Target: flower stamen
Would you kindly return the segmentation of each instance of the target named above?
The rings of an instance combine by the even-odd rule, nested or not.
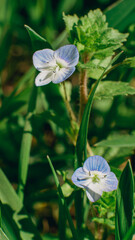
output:
[[[92,178],[92,182],[95,183],[99,183],[100,181],[100,176],[99,178],[98,174],[94,174],[94,176]]]

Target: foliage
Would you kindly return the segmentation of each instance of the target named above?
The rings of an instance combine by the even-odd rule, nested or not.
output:
[[[70,21],[70,16],[65,16],[64,14],[64,19],[67,29],[69,32],[70,36],[69,41],[77,46],[79,51],[85,51],[89,53],[89,58],[93,57],[96,59],[104,59],[107,57],[112,56],[115,50],[119,48],[126,39],[128,35],[129,34],[124,34],[120,33],[116,30],[108,27],[108,23],[106,22],[106,18],[103,14],[98,8],[97,10],[91,11],[86,15],[85,16],[80,18],[80,19],[75,15],[73,18],[71,15],[71,19]]]
[[[125,0],[116,2],[110,6],[113,1],[97,0],[91,3],[82,0],[78,1],[61,0],[53,1],[42,0],[28,1],[2,0],[0,4],[0,50],[1,54],[0,63],[0,160],[0,239],[4,240],[11,239],[28,239],[59,240],[77,239],[82,240],[107,239],[113,235],[118,239],[130,240],[135,232],[133,208],[134,208],[133,194],[135,162],[135,117],[134,113],[135,103],[134,99],[135,89],[135,40],[135,21],[134,17],[135,5],[134,0]],[[32,55],[34,51],[46,48],[55,50],[67,44],[74,44],[78,49],[80,57],[76,72],[63,84],[49,84],[40,88],[34,87],[34,80],[37,74],[32,64]],[[89,202],[84,191],[76,187],[71,180],[73,170],[83,165],[83,162],[91,155],[100,155],[106,159],[119,181],[119,185],[117,191],[103,193],[102,197],[95,203]]]

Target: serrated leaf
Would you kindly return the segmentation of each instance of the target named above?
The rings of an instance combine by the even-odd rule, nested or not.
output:
[[[111,60],[111,57],[106,57],[106,58],[102,60],[98,59],[93,59],[87,63],[85,64],[83,64],[79,62],[78,67],[82,68],[87,69],[87,76],[89,77],[97,80],[101,76],[105,69],[108,65]]]
[[[84,49],[88,51],[90,55],[91,56],[100,59],[104,59],[105,57],[112,56],[115,50],[119,48],[126,39],[128,35],[129,34],[125,34],[121,33],[117,30],[108,27],[108,23],[106,21],[106,16],[102,13],[100,9],[96,9],[98,10],[90,11],[87,16],[86,14],[83,18],[82,16],[77,22],[77,17],[76,15],[73,19],[73,16],[68,16],[64,17],[64,19],[66,26],[67,30],[69,31],[70,37],[69,39],[71,43],[76,45],[76,47],[78,43],[84,45]]]
[[[131,165],[129,161],[126,166],[121,175],[119,185],[117,190],[116,203],[116,212],[115,225],[116,229],[115,234],[116,240],[119,240],[124,239],[128,230],[129,230],[132,224],[133,212],[134,205],[133,196],[134,188],[133,175]],[[131,239],[130,237],[129,240]]]
[[[33,49],[34,51],[43,49],[47,48],[52,49],[51,45],[48,43],[46,39],[42,37],[38,34],[31,28],[29,26],[25,25],[26,28],[28,32],[32,42]]]
[[[111,147],[115,147],[113,146],[120,147],[135,147],[135,135],[123,135],[119,136],[115,136],[110,139],[104,140],[95,144],[95,146]]]
[[[73,16],[69,15],[65,15],[65,13],[63,13],[63,19],[66,25],[66,28],[68,32],[71,31],[74,25],[77,24],[77,23],[79,19],[77,15],[75,13]]]
[[[91,220],[94,222],[95,222],[106,225],[107,226],[109,226],[109,228],[114,229],[115,227],[114,221],[110,219],[104,218],[95,217]]]
[[[131,87],[129,84],[129,83],[124,82],[108,81],[104,81],[99,84],[95,95],[95,99],[100,99],[98,100],[109,98],[113,98],[114,96],[121,95],[131,95],[135,94],[135,88]]]

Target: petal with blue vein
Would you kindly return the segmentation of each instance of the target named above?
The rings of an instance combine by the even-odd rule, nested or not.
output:
[[[116,190],[118,185],[118,181],[114,173],[112,172],[111,172],[107,174],[105,178],[101,180],[101,185],[102,191],[107,192],[111,191]]]
[[[87,169],[87,171],[92,171],[96,170],[94,171],[99,171],[103,173],[107,173],[110,172],[110,168],[106,160],[100,156],[96,155],[95,156],[89,157],[84,163],[83,168]]]
[[[83,188],[87,185],[89,184],[89,178],[88,174],[84,171],[82,167],[81,167],[77,169],[76,170],[72,176],[72,180],[75,185],[79,187]]]
[[[48,63],[50,67],[50,63],[53,62],[54,58],[54,51],[50,49],[42,49],[44,50],[39,50],[34,53],[33,56],[33,64],[36,69],[40,71],[41,71],[46,67],[48,67]],[[55,62],[56,64],[56,61]]]
[[[75,67],[71,67],[73,68],[62,68],[58,71],[55,73],[54,77],[55,78],[51,81],[56,84],[62,82],[71,76],[75,70]]]
[[[57,50],[55,51],[54,55],[57,61],[58,60],[59,62],[59,59],[63,59],[64,60],[68,63],[68,67],[72,67],[76,65],[77,65],[77,64],[79,60],[79,53],[76,47],[77,46],[71,45],[68,45],[61,47]]]

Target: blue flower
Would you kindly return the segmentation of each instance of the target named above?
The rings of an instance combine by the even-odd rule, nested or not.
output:
[[[109,192],[117,189],[118,181],[114,173],[112,172],[110,172],[110,168],[106,160],[105,159],[101,157],[96,155],[96,156],[89,157],[84,163],[83,167],[81,167],[77,169],[76,170],[72,176],[72,180],[75,185],[79,187],[84,188],[86,191],[87,196],[90,201],[93,202],[97,201],[101,196],[103,192]]]
[[[75,66],[77,65],[79,58],[79,54],[77,48],[73,45],[67,45],[62,47],[61,47],[55,51],[54,51],[50,49],[45,49],[37,51],[33,54],[33,64],[38,71],[40,71],[35,80],[36,87],[37,86],[42,86],[52,82],[56,84],[61,82],[65,80],[72,75],[75,70]]]

